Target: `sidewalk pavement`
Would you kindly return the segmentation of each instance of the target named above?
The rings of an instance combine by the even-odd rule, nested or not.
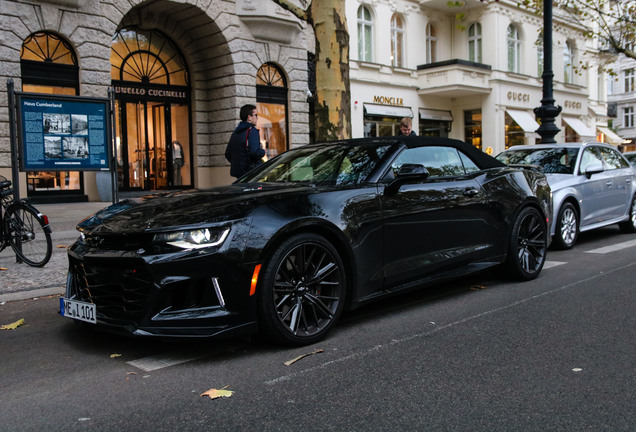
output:
[[[0,252],[0,267],[7,269],[0,271],[0,303],[7,301],[20,300],[37,297],[62,294],[65,289],[68,265],[66,253],[66,247],[71,246],[80,234],[75,229],[76,224],[86,217],[111,204],[110,202],[85,202],[81,203],[39,204],[34,205],[39,211],[48,216],[52,232],[53,249],[51,259],[44,267],[40,268],[31,267],[23,263],[17,264],[13,250],[9,247]]]

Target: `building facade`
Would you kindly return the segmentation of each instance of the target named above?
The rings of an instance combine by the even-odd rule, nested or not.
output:
[[[313,31],[272,2],[259,0],[214,1],[180,0],[66,0],[22,1],[0,0],[0,65],[0,76],[5,83],[12,78],[16,92],[99,97],[109,97],[109,89],[115,94],[114,133],[119,189],[124,192],[140,192],[212,186],[232,182],[224,155],[225,145],[238,121],[239,107],[248,103],[257,105],[262,142],[270,156],[294,146],[307,144],[309,139],[308,68],[308,51],[313,51]],[[20,194],[44,201],[99,200],[99,176],[94,172],[20,172]],[[10,179],[12,165],[7,91],[0,100],[0,174]],[[45,143],[73,142],[74,131],[65,126],[64,119],[51,116],[44,130]],[[53,151],[44,157],[59,157]]]
[[[614,130],[624,139],[622,147],[624,151],[636,151],[636,125],[635,121],[636,99],[636,60],[627,57],[623,55],[619,55],[613,66],[614,75],[608,81],[608,101],[610,105],[610,111],[613,116],[611,123]]]
[[[471,143],[486,152],[495,155],[511,145],[536,143],[539,137],[535,132],[539,125],[532,109],[541,105],[542,93],[543,53],[541,34],[544,20],[511,1],[485,2],[468,0],[462,8],[451,7],[443,0],[347,0],[347,17],[350,33],[352,113],[353,137],[397,134],[401,117],[412,117],[413,130],[422,135],[450,136]],[[584,38],[578,25],[555,16],[553,32],[554,99],[564,109],[555,122],[561,131],[555,138],[557,142],[599,140],[606,142],[620,140],[608,128],[607,106],[605,88],[606,73],[602,67],[606,60],[603,53],[594,47],[594,42]]]

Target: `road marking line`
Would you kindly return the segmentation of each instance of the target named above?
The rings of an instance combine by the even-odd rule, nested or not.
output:
[[[549,261],[545,261],[543,268],[544,269],[546,269],[556,267],[562,265],[567,264],[567,262]]]
[[[587,251],[584,251],[587,253],[604,254],[617,251],[636,246],[636,240],[632,240],[630,241],[624,242],[613,245],[600,248]]]
[[[185,363],[225,352],[230,352],[248,346],[246,343],[232,343],[234,344],[221,346],[216,349],[212,349],[208,346],[200,346],[188,349],[160,354],[126,362],[131,366],[136,367],[146,372],[150,372],[156,370]]]
[[[585,283],[630,267],[636,266],[636,261],[617,268],[614,268],[606,272],[599,274],[538,294],[513,302],[505,306],[485,311],[436,328],[431,330],[415,333],[400,339],[393,339],[385,344],[381,344],[355,352],[349,355],[331,360],[315,366],[304,369],[266,381],[264,384],[269,385],[275,385],[330,366],[336,364],[354,359],[363,358],[374,353],[388,349],[393,345],[407,343],[414,339],[431,336],[439,332],[495,313],[514,308],[522,304],[575,287],[580,284]]]

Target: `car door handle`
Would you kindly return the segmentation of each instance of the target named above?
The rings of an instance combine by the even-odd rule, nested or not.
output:
[[[468,197],[472,197],[478,194],[479,192],[479,190],[474,188],[469,187],[464,190],[464,195]]]

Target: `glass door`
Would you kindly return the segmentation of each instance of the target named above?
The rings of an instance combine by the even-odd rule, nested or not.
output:
[[[124,102],[117,101],[118,120],[116,141],[118,157],[120,189],[125,190],[154,190],[168,188],[169,180],[167,153],[167,137],[171,135],[165,131],[170,123],[170,112],[169,105],[163,103],[143,102]]]

